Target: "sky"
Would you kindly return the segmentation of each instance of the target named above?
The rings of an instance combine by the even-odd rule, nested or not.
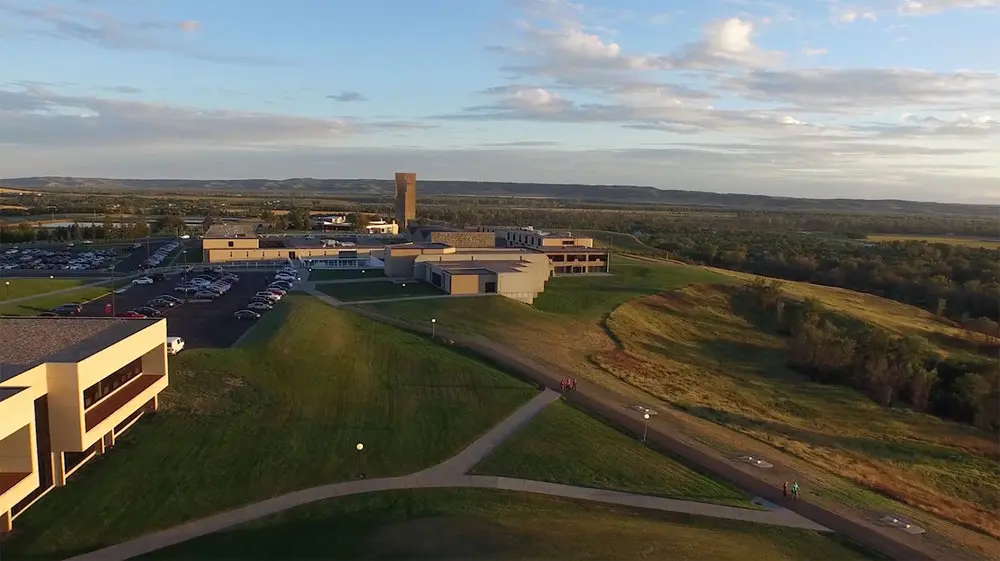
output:
[[[216,179],[317,177],[390,179],[395,171],[416,172],[419,179],[639,185],[662,188],[809,197],[887,198],[1000,204],[1000,0],[209,0],[0,0],[0,177],[59,176]]]

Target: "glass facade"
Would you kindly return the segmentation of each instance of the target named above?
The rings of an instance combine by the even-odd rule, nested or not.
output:
[[[84,410],[96,404],[116,390],[138,376],[142,373],[142,357],[136,359],[100,381],[83,391]]]

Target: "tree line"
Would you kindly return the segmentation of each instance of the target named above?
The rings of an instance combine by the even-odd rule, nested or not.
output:
[[[941,417],[975,425],[985,430],[1000,432],[1000,365],[996,361],[943,359],[934,352],[926,339],[915,335],[899,336],[879,327],[855,321],[828,310],[817,300],[808,298],[800,303],[783,295],[780,281],[757,279],[745,285],[744,294],[760,318],[775,331],[787,337],[789,347],[787,361],[790,367],[806,375],[815,382],[848,386],[860,390],[884,407],[900,405]],[[993,354],[1000,349],[1000,340],[993,339]]]

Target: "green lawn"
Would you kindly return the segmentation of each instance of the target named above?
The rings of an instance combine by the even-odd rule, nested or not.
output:
[[[696,472],[675,460],[654,451],[632,438],[564,403],[557,402],[547,408],[527,426],[505,442],[475,468],[475,473],[523,478],[590,487],[747,507],[752,506],[747,497],[736,488]]]
[[[639,242],[634,236],[628,234],[596,230],[574,230],[573,234],[583,236],[591,236],[594,240],[597,247],[607,248],[619,251],[629,251],[639,253],[645,253],[650,252],[652,248]]]
[[[216,534],[205,536],[138,558],[147,560],[242,559],[350,559],[354,560],[397,559],[497,560],[502,559],[635,559],[685,561],[796,561],[815,558],[825,561],[855,561],[877,559],[874,555],[833,535],[678,514],[641,510],[495,490],[415,490],[386,492],[326,501],[298,508]]]
[[[61,558],[297,489],[355,478],[359,471],[370,477],[406,474],[437,463],[453,455],[533,396],[536,389],[487,365],[422,338],[331,307],[311,297],[291,295],[258,323],[237,349],[190,350],[171,359],[170,386],[161,397],[162,411],[129,431],[114,451],[88,466],[66,486],[52,492],[18,519],[14,538],[4,545],[4,554],[16,559]],[[357,442],[365,443],[363,457],[354,449]]]
[[[0,302],[10,299],[17,299],[75,287],[98,279],[89,279],[91,280],[61,278],[57,279],[41,278],[7,277],[0,279]]]
[[[97,286],[77,288],[63,293],[51,295],[43,295],[23,301],[4,305],[0,305],[0,315],[27,316],[34,316],[63,304],[75,302],[81,303],[101,297],[109,292],[106,287]]]
[[[383,299],[422,296],[444,295],[445,293],[439,289],[426,283],[415,281],[410,281],[403,283],[399,283],[391,281],[375,281],[371,282],[360,281],[356,282],[317,284],[317,289],[338,299],[346,302]]]
[[[385,277],[384,269],[345,269],[341,270],[333,269],[314,269],[310,272],[309,281],[318,281],[348,279],[383,278]]]

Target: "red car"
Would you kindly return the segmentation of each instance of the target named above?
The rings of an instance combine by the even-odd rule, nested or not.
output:
[[[147,318],[147,316],[132,310],[116,314],[115,313],[115,317],[129,318],[134,319],[142,319]]]

